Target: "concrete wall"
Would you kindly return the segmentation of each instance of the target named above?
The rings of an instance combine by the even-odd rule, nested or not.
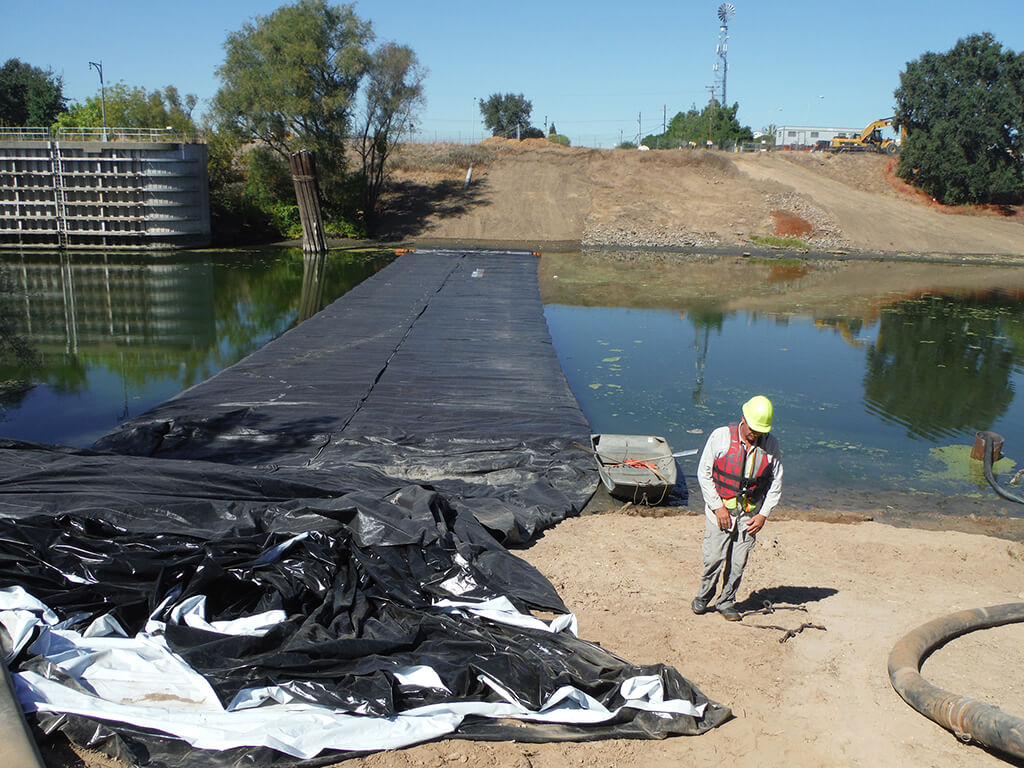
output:
[[[174,248],[201,247],[210,243],[210,224],[206,145],[174,142],[19,140],[0,139],[0,247],[60,249]]]

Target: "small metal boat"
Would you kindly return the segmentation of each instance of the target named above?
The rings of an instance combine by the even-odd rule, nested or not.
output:
[[[668,497],[676,483],[677,473],[675,458],[665,438],[656,436],[611,434],[592,434],[591,439],[592,448],[597,460],[600,477],[609,494],[617,498],[639,504],[658,505]],[[682,452],[689,455],[697,451]]]

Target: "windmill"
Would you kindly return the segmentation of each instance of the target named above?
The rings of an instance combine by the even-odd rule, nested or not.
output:
[[[728,27],[728,23],[735,15],[735,6],[727,1],[718,7],[717,14],[721,23],[718,42],[716,49],[716,60],[714,66],[714,82],[712,93],[712,99],[716,91],[721,94],[721,105],[728,104],[726,97],[727,73]]]

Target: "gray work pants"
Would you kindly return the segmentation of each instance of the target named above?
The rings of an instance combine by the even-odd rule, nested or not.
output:
[[[723,576],[723,589],[715,607],[719,609],[733,606],[750,551],[756,540],[756,536],[745,531],[751,516],[742,515],[732,531],[722,531],[716,522],[706,518],[705,534],[702,545],[703,571],[698,599],[710,605],[715,594],[719,575]]]

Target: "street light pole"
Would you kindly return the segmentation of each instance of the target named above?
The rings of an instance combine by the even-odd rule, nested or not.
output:
[[[102,62],[95,62],[89,61],[89,67],[97,70],[99,77],[101,89],[101,113],[103,128],[103,140],[107,141],[107,130],[105,112],[105,94]]]

